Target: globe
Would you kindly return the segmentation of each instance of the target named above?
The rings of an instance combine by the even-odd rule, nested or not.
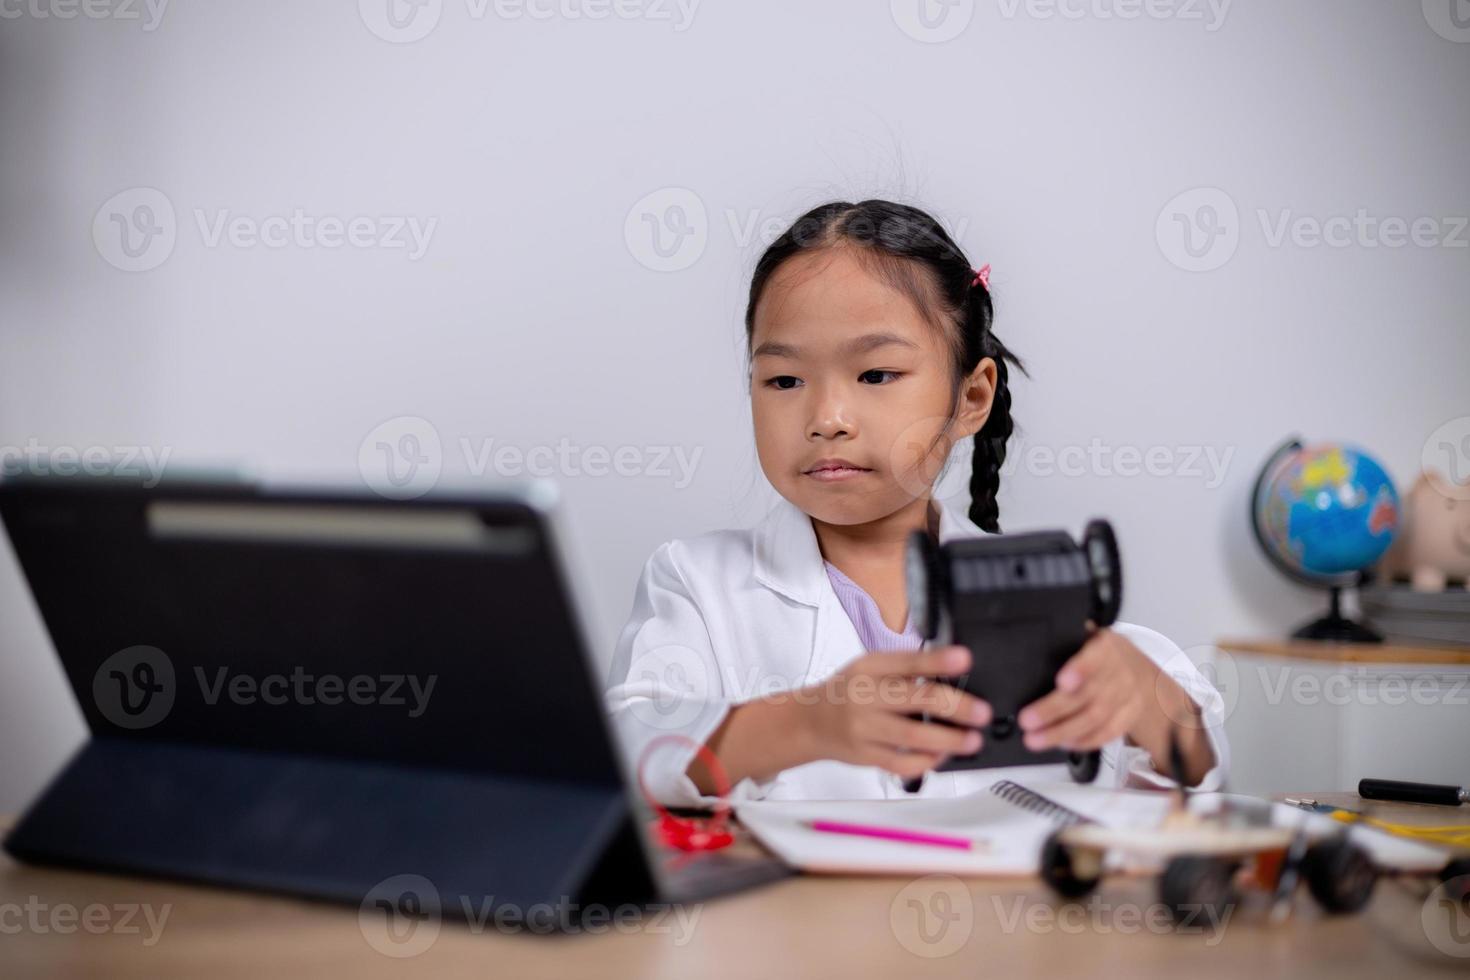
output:
[[[1304,583],[1332,589],[1332,610],[1329,616],[1297,631],[1297,637],[1373,641],[1377,634],[1340,616],[1339,589],[1357,583],[1362,573],[1376,563],[1390,547],[1400,522],[1399,496],[1384,467],[1365,451],[1345,444],[1329,443],[1306,445],[1293,438],[1277,450],[1260,471],[1252,498],[1252,520],[1257,540],[1273,564],[1289,576]]]

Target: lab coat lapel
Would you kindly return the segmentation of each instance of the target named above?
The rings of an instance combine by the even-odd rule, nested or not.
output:
[[[824,678],[866,652],[854,625],[841,605],[827,575],[810,517],[783,496],[758,526],[754,541],[754,575],[759,582],[796,602],[814,609],[812,654],[802,684],[809,684]],[[939,511],[939,538],[941,543],[957,538],[986,534],[964,515],[940,501],[936,501]]]
[[[799,687],[821,680],[864,652],[861,640],[831,586],[809,516],[782,496],[758,527],[755,537],[754,574],[759,582],[811,610],[802,618],[811,624],[811,654]]]
[[[797,602],[810,606],[818,606],[827,579],[815,533],[808,515],[784,497],[780,497],[778,502],[769,512],[757,528],[754,540],[754,575],[760,583]]]

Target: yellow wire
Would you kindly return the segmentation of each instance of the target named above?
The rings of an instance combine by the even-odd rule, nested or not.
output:
[[[1372,817],[1368,817],[1348,811],[1337,810],[1330,813],[1333,818],[1345,823],[1363,822],[1393,834],[1449,844],[1470,844],[1470,825],[1457,825],[1430,827],[1393,823]]]

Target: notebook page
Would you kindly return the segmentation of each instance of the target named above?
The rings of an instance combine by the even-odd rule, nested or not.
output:
[[[756,801],[736,805],[737,819],[774,853],[789,864],[807,871],[837,873],[907,874],[937,873],[1024,876],[1036,873],[1041,845],[1058,823],[1006,801],[987,789],[956,798],[856,801]],[[1026,787],[1104,824],[1117,827],[1161,820],[1169,805],[1168,794],[1120,790],[1105,790],[1065,783],[1050,784],[1028,781]],[[805,824],[821,819],[985,839],[989,847],[969,851],[815,831]]]
[[[1152,827],[1160,825],[1177,800],[1177,793],[1159,790],[1131,790],[1113,789],[1064,781],[1026,780],[1023,787],[1106,827],[1121,828]]]

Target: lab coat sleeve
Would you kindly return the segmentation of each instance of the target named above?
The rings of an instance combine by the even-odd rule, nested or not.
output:
[[[631,616],[619,636],[611,666],[605,700],[630,773],[638,774],[640,763],[647,791],[666,806],[710,806],[718,798],[702,794],[686,773],[700,746],[705,745],[732,708],[704,617],[676,561],[678,541],[662,544],[647,561],[636,589]],[[762,798],[775,780],[743,779],[730,790],[733,801]]]
[[[1200,709],[1199,717],[1175,719],[1176,723],[1195,724],[1203,727],[1214,755],[1214,764],[1193,788],[1202,791],[1220,791],[1228,775],[1230,761],[1228,741],[1224,729],[1224,698],[1176,644],[1156,631],[1135,624],[1116,623],[1112,628],[1135,645],[1158,664],[1164,675],[1182,687]],[[1147,750],[1132,744],[1126,739],[1118,739],[1103,751],[1104,765],[1097,784],[1128,788],[1174,788],[1177,784],[1174,779],[1156,769]]]

